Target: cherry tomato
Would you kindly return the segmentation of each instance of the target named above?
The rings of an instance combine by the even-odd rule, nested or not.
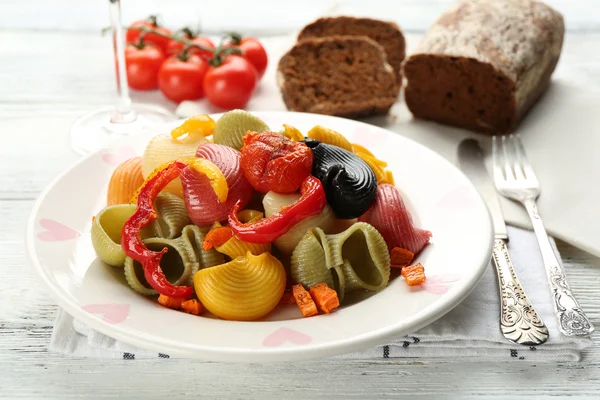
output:
[[[173,56],[165,60],[160,69],[158,76],[158,86],[162,93],[169,99],[178,103],[185,100],[192,100],[201,98],[204,94],[203,85],[203,80],[209,67],[207,61],[195,55],[191,55],[186,61],[180,59],[179,57]]]
[[[183,35],[183,39],[191,40],[192,43],[205,47],[213,48],[214,50],[215,45],[209,38],[203,37],[199,37],[191,38],[187,35]],[[185,46],[184,43],[173,40],[169,43],[167,50],[167,55],[179,55]],[[193,48],[187,51],[187,55],[191,55],[195,54],[207,59],[212,57],[212,52]]]
[[[257,80],[257,75],[256,70],[245,58],[235,55],[229,55],[224,60],[221,65],[215,67],[211,66],[206,74],[204,78],[204,89],[207,97],[212,104],[221,108],[227,109],[242,108],[249,100],[254,90]]]
[[[145,26],[148,28],[167,35],[171,35],[173,33],[168,29],[159,25],[158,24],[155,17],[152,16],[148,18],[149,19],[136,21],[130,26],[135,27],[140,27]],[[147,33],[144,37],[144,43],[151,43],[156,45],[164,52],[166,52],[171,39],[156,35],[157,34]],[[126,42],[131,43],[137,43],[142,32],[138,30],[127,30],[126,37]]]
[[[164,53],[157,46],[150,44],[146,44],[141,49],[132,44],[127,44],[125,51],[125,56],[128,84],[132,89],[141,90],[152,90],[158,88],[158,74],[162,64],[165,59]]]
[[[268,64],[268,57],[266,52],[264,48],[258,40],[253,38],[247,37],[248,38],[243,38],[239,44],[233,44],[233,46],[240,48],[244,53],[242,56],[250,62],[256,69],[259,76],[259,80],[263,76]]]

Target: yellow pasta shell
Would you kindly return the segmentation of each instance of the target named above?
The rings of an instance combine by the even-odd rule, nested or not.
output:
[[[226,255],[232,259],[245,256],[249,252],[254,255],[259,255],[263,253],[271,251],[271,243],[259,244],[255,243],[251,243],[243,241],[234,236],[231,238],[221,246],[216,246],[215,249],[219,252]]]
[[[286,281],[285,271],[280,261],[269,253],[264,253],[258,256],[248,253],[243,257],[239,257],[228,263],[198,271],[194,276],[194,287],[197,295],[201,302],[210,312],[223,319],[245,321],[256,320],[271,312],[278,304],[284,292]]]
[[[387,183],[387,176],[386,172],[377,159],[364,153],[357,153],[355,154],[369,165],[373,171],[376,177],[378,184]]]
[[[290,125],[284,124],[283,123],[284,128],[283,135],[290,139],[291,140],[296,142],[304,139],[304,137],[300,131],[296,128]]]
[[[121,246],[121,235],[122,229],[126,221],[136,211],[136,206],[128,204],[120,204],[104,208],[93,219],[91,230],[91,236],[92,244],[97,255],[101,260],[110,265],[120,267],[124,265],[125,259],[125,254]],[[141,237],[147,237],[152,236],[153,232],[150,228],[140,231]]]
[[[335,131],[325,127],[318,125],[316,125],[308,131],[307,135],[309,138],[318,140],[324,143],[336,146],[352,152],[352,144],[341,134]]]
[[[116,167],[109,182],[107,193],[107,205],[109,206],[117,204],[127,204],[139,186],[145,181],[142,172],[142,157],[135,157],[125,161]]]
[[[156,135],[149,143],[146,148],[143,156],[142,171],[144,178],[147,178],[156,168],[165,163],[184,158],[191,158],[195,157],[198,146],[208,142],[204,137],[200,137],[195,141],[184,143],[174,142],[170,135]],[[165,187],[164,191],[183,197],[183,191],[180,179],[176,178]]]

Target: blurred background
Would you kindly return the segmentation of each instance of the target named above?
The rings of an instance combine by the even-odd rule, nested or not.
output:
[[[286,33],[300,28],[325,13],[356,14],[363,16],[396,21],[404,32],[423,32],[454,0],[306,0],[300,1],[280,0],[255,0],[251,1],[235,0],[122,0],[123,23],[145,17],[150,14],[159,14],[167,26],[195,25],[199,23],[205,33],[219,34],[225,31],[244,29],[246,34],[259,35]],[[1,0],[0,5],[0,28],[94,33],[108,25],[108,0]],[[600,28],[600,18],[597,11],[589,6],[598,2],[578,0],[545,0],[545,2],[563,13],[568,31],[586,31]]]

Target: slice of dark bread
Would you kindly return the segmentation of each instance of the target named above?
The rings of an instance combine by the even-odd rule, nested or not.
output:
[[[385,49],[389,63],[399,77],[401,69],[401,64],[405,57],[405,40],[403,35],[396,23],[366,18],[359,18],[344,16],[339,17],[321,18],[303,28],[298,36],[298,40],[302,40],[310,38],[318,38],[337,35],[350,36],[366,36],[376,41]]]
[[[504,133],[514,131],[519,122],[547,88],[561,52],[564,33],[564,23],[562,15],[550,7],[538,1],[526,0],[464,0],[446,11],[426,33],[419,46],[404,64],[404,75],[407,80],[405,91],[406,104],[415,117],[426,119],[488,133]]]
[[[285,104],[289,110],[341,116],[355,118],[377,114],[386,114],[396,99],[398,92],[394,71],[387,61],[384,49],[376,42],[364,36],[333,36],[319,39],[308,39],[300,41],[279,60],[277,79]]]

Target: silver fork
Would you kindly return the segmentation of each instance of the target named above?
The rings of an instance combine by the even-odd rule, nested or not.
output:
[[[562,267],[552,248],[541,218],[537,210],[536,200],[540,194],[540,185],[527,159],[519,137],[515,135],[502,136],[500,140],[494,135],[492,145],[494,179],[497,190],[504,196],[523,204],[529,214],[539,245],[545,267],[549,285],[553,296],[553,302],[555,314],[558,320],[560,331],[566,336],[587,335],[593,332],[594,328],[574,297],[568,284]],[[497,141],[501,141],[500,146]]]

